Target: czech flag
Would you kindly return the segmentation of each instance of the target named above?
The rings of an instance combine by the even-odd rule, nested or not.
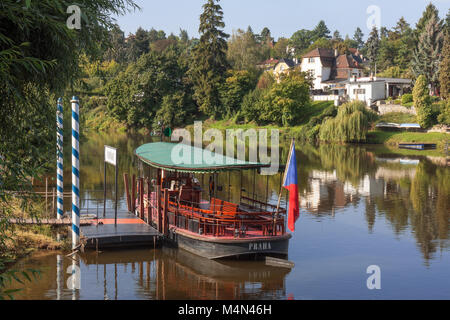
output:
[[[288,227],[293,233],[295,230],[295,223],[299,216],[299,200],[298,185],[297,168],[297,164],[295,150],[295,143],[296,142],[292,141],[291,149],[289,155],[286,166],[284,177],[283,187],[289,191],[289,198],[288,221]]]

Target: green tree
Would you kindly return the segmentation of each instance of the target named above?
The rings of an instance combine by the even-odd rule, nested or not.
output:
[[[210,116],[217,116],[222,112],[221,107],[219,89],[223,82],[225,73],[228,67],[228,63],[226,57],[228,35],[221,30],[225,27],[223,20],[223,12],[221,6],[218,4],[219,0],[208,0],[203,6],[203,12],[200,17],[200,21],[199,32],[201,36],[198,44],[193,51],[191,67],[189,71],[194,85],[194,97],[201,111]]]
[[[257,41],[253,33],[249,32],[250,31],[245,32],[239,28],[236,32],[234,32],[228,44],[227,58],[231,66],[236,70],[250,70],[255,69],[257,64],[265,59],[269,58],[269,53],[270,51],[268,47],[258,42]]]
[[[175,92],[175,93],[164,96],[162,100],[161,106],[156,113],[153,124],[153,128],[158,128],[160,123],[164,127],[168,127],[173,129],[184,125],[190,121],[191,117],[194,113],[195,107],[189,95],[186,92],[180,91]]]
[[[246,70],[242,71],[229,70],[225,81],[220,90],[221,99],[224,109],[223,114],[230,117],[237,112],[240,108],[244,97],[249,91],[255,87],[255,82],[256,77]]]
[[[440,90],[441,97],[444,99],[450,99],[450,32],[446,32],[443,45],[442,54],[442,58],[440,66],[440,74],[439,78]]]
[[[109,60],[113,60],[119,63],[123,63],[126,61],[127,49],[125,42],[124,32],[120,28],[118,25],[114,25],[109,32],[109,37],[110,45],[106,51],[105,50],[104,59]]]
[[[362,31],[358,26],[354,34],[353,39],[354,40],[356,41],[358,50],[359,49],[362,49],[364,47],[364,43],[363,39],[364,35]]]
[[[333,35],[332,39],[336,41],[343,41],[343,39],[339,31],[337,29],[333,34]]]
[[[414,50],[412,64],[412,68],[414,76],[424,75],[431,85],[433,92],[435,92],[439,83],[439,73],[441,57],[441,53],[444,36],[442,28],[442,23],[438,20],[439,18],[435,16],[431,16],[423,32],[420,36],[420,40],[416,50]]]
[[[310,84],[306,79],[305,74],[297,71],[293,71],[281,78],[280,82],[273,85],[263,97],[263,112],[261,113],[260,120],[269,123],[285,126],[285,127],[295,125],[297,121],[301,120],[303,115],[302,110],[305,110],[310,104],[310,98],[309,94],[310,88]]]
[[[312,31],[312,40],[313,42],[321,38],[331,39],[330,32],[330,31],[323,20],[321,20],[318,24]]]
[[[293,48],[294,48],[295,52],[298,57],[302,55],[309,47],[312,43],[312,41],[313,35],[311,31],[303,29],[296,31],[291,37],[289,41],[289,46]]]
[[[367,56],[370,62],[371,71],[374,71],[378,54],[379,51],[380,41],[377,28],[373,26],[373,28],[366,43]]]
[[[287,49],[289,45],[289,39],[283,38],[279,38],[278,40],[271,51],[271,56],[278,59],[285,58],[289,58],[290,54],[289,54]]]
[[[246,123],[252,122],[261,123],[260,118],[263,111],[264,105],[262,98],[263,98],[264,90],[257,88],[244,96],[242,103],[242,108],[241,106],[240,114],[244,119]]]
[[[418,121],[422,128],[428,128],[431,124],[432,120],[432,116],[431,101],[429,94],[428,81],[424,75],[420,75],[417,79],[413,90],[413,94],[414,106],[417,112],[417,117]]]
[[[126,71],[122,72],[115,78],[106,85],[105,92],[107,96],[107,108],[116,119],[124,123],[131,128],[137,128],[144,127],[151,128],[154,122],[153,119],[157,111],[161,108],[163,100],[165,96],[172,96],[170,102],[177,98],[182,97],[186,104],[185,109],[192,113],[192,101],[188,102],[187,98],[191,96],[191,87],[184,75],[187,70],[187,62],[183,62],[178,48],[172,47],[161,53],[153,51],[143,55],[136,63],[129,66]]]
[[[416,26],[416,31],[417,39],[420,40],[420,36],[426,29],[426,27],[430,19],[434,18],[435,19],[439,17],[439,13],[437,8],[430,2],[427,6],[421,17],[417,23]]]
[[[273,41],[273,38],[271,36],[271,32],[269,28],[265,27],[261,32],[258,39],[261,43],[268,44],[268,43]]]
[[[437,120],[440,124],[444,124],[450,126],[450,99],[447,99],[447,101],[444,101],[442,108]]]

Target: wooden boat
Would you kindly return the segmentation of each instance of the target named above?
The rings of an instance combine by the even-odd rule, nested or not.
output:
[[[269,165],[260,163],[243,161],[223,156],[222,160],[210,165],[203,160],[194,162],[194,153],[203,152],[203,159],[217,155],[207,150],[190,147],[191,160],[186,164],[175,164],[171,159],[172,151],[177,144],[158,142],[141,146],[135,152],[140,164],[141,171],[139,181],[138,196],[136,201],[131,201],[134,205],[134,212],[165,235],[174,245],[197,255],[211,259],[238,257],[271,256],[287,256],[290,234],[285,231],[285,216],[286,210],[243,194],[241,173],[240,202],[234,203],[220,199],[217,195],[217,174],[233,170],[258,170]],[[209,175],[209,190],[203,190],[196,176]]]

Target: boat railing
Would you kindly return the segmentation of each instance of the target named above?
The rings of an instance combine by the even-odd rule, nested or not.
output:
[[[184,204],[177,202],[169,201],[169,223],[193,232],[208,235],[212,235],[217,237],[222,236],[246,237],[251,234],[263,236],[284,234],[284,217],[280,216],[275,219],[271,212],[263,211],[254,211],[250,212],[244,211],[231,212],[224,210],[222,211],[218,210],[214,211],[199,208],[196,203],[190,202]]]
[[[231,203],[220,200],[225,204],[213,204],[206,202],[202,203],[184,200],[180,201],[178,197],[172,195],[168,201],[167,215],[168,215],[169,224],[202,235],[208,235],[218,237],[225,237],[244,238],[250,236],[262,236],[281,235],[285,234],[285,220],[280,209],[279,215],[275,215],[275,205],[272,211],[254,209],[250,211],[242,211],[239,206],[234,204],[236,210],[228,210]],[[146,207],[150,206],[154,221],[157,217],[157,205],[153,194],[150,202],[145,197]],[[161,198],[161,205],[164,206],[164,200]]]
[[[278,211],[279,214],[282,214],[286,212],[286,209],[282,207],[281,206],[277,208],[277,206],[272,204],[268,203],[267,198],[267,196],[263,196],[256,194],[258,193],[251,194],[244,191],[243,191],[240,198],[240,203],[244,205],[248,206],[253,209],[258,209],[268,211],[273,213],[274,214]]]
[[[168,217],[170,224],[182,229],[202,235],[208,235],[216,237],[224,237],[245,238],[251,236],[262,236],[283,235],[285,232],[284,216],[277,219],[265,216],[260,216],[255,219],[253,215],[245,217],[235,217],[213,216],[202,214],[195,210],[189,211],[181,209],[169,204]]]

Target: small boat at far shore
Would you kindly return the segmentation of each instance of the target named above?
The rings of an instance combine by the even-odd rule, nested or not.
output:
[[[286,210],[243,193],[241,173],[240,202],[235,203],[219,198],[216,192],[221,189],[217,184],[218,174],[235,170],[258,170],[270,165],[260,163],[243,161],[223,156],[223,161],[219,164],[208,164],[203,159],[200,163],[193,160],[194,154],[199,152],[210,159],[215,155],[210,151],[190,146],[192,161],[187,164],[175,164],[171,159],[172,150],[178,144],[161,142],[145,144],[134,151],[139,161],[141,172],[138,182],[138,194],[133,209],[134,213],[159,230],[175,246],[209,259],[257,256],[287,256],[289,241],[291,234],[286,232],[285,218]],[[209,174],[209,190],[203,190],[197,177]]]
[[[437,146],[436,144],[426,143],[402,143],[397,146],[401,149],[416,150],[434,150],[438,147]]]

